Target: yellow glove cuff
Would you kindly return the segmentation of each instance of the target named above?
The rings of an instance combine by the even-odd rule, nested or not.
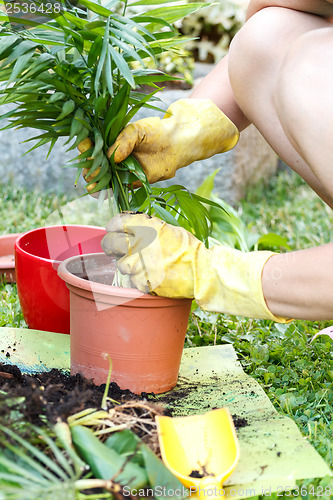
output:
[[[205,271],[202,267],[203,262],[198,254],[197,266],[201,269],[200,276],[207,276],[206,280],[195,280],[195,298],[199,306],[208,311],[219,311],[225,313],[261,319],[268,319],[280,323],[286,323],[293,320],[273,315],[268,308],[263,295],[261,278],[263,269],[266,262],[274,253],[269,251],[243,252],[222,246],[217,245],[208,250],[209,268]]]

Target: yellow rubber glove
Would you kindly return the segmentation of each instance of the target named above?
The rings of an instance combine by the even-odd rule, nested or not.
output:
[[[114,161],[119,164],[131,154],[138,160],[150,183],[174,177],[177,170],[190,164],[195,161],[208,158],[216,154],[225,152],[233,148],[238,143],[239,133],[236,127],[222,111],[209,99],[180,99],[172,104],[168,109],[163,119],[156,117],[142,119],[127,125],[107,152],[109,158],[115,150]],[[78,145],[79,152],[83,153],[93,146],[92,140],[87,138]],[[92,175],[86,177],[88,169],[83,169],[83,176],[88,183],[93,179]],[[87,188],[88,192],[94,189],[97,183],[92,183]],[[94,171],[94,177],[98,174],[99,170]],[[139,187],[140,183],[135,183],[135,187]]]
[[[239,133],[236,127],[210,99],[180,99],[172,104],[168,109],[163,119],[156,117],[142,119],[127,125],[107,152],[109,158],[115,150],[114,160],[118,164],[132,154],[138,160],[150,183],[174,177],[177,170],[190,164],[195,161],[208,158],[216,154],[225,152],[233,148],[238,143]]]
[[[192,298],[204,310],[272,320],[283,323],[290,320],[273,315],[267,307],[262,291],[261,278],[263,266],[273,253],[266,251],[251,252],[247,253],[217,245],[209,249],[190,233],[183,228],[172,226],[156,218],[141,214],[122,213],[111,219],[106,228],[109,233],[102,239],[102,247],[105,253],[117,257],[119,272],[130,275],[132,284],[142,292],[154,291],[157,295],[173,298]]]

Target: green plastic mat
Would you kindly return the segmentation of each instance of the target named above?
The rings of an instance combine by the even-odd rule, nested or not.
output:
[[[293,421],[277,412],[258,383],[243,372],[232,345],[184,349],[178,383],[172,391],[155,399],[172,408],[174,415],[200,414],[215,408],[228,407],[236,423],[241,452],[239,462],[234,472],[224,485],[225,498],[239,499],[259,495],[268,496],[272,493],[292,489],[298,479],[323,477],[332,473],[326,463],[302,435]],[[70,348],[68,335],[58,334],[25,329],[0,328],[0,361],[18,365],[24,373],[40,372],[54,368],[68,370],[70,363],[69,352]]]

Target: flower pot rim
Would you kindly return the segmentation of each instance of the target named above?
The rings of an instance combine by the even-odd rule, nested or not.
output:
[[[108,256],[102,252],[100,253],[92,253],[70,257],[61,262],[58,268],[58,274],[60,278],[64,280],[66,284],[70,289],[77,288],[89,292],[93,291],[93,292],[101,295],[116,296],[120,298],[141,299],[159,301],[166,301],[178,303],[181,301],[191,301],[191,299],[176,299],[153,295],[146,293],[134,288],[118,287],[91,281],[77,276],[67,269],[68,264],[79,259],[100,256]]]
[[[37,233],[51,228],[78,227],[79,228],[88,228],[104,230],[105,232],[105,228],[101,226],[97,226],[81,224],[58,224],[54,225],[44,226],[32,229],[23,233],[16,239],[15,244],[15,252],[17,248],[27,257],[32,259],[55,264],[60,264],[61,261],[56,259],[52,259],[35,255],[25,250],[21,245],[23,238],[33,233]]]
[[[19,232],[17,233],[9,233],[0,235],[0,276],[7,273],[7,282],[15,282],[15,278],[13,274],[15,270],[15,257],[14,246],[18,237],[25,233]],[[8,251],[8,246],[12,244],[12,250]],[[12,273],[11,277],[8,273]]]

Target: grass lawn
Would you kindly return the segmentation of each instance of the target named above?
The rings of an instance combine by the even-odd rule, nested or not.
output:
[[[319,336],[314,342],[310,342],[315,333],[333,323],[325,322],[294,321],[288,325],[281,325],[268,321],[220,315],[214,317],[215,324],[194,314],[190,322],[186,340],[186,347],[228,343],[232,343],[246,372],[259,382],[278,411],[289,416],[296,422],[304,437],[308,439],[329,465],[333,467],[333,342],[328,336]],[[288,238],[291,250],[309,247],[332,241],[333,214],[298,176],[288,171],[282,171],[268,183],[259,185],[249,191],[246,199],[239,204],[238,209],[242,219],[252,231],[261,234],[273,232]],[[37,195],[18,188],[1,187],[0,233],[19,232],[43,225],[50,214],[67,202],[66,198],[53,195]],[[24,327],[25,323],[21,314],[15,285],[3,284],[0,289],[0,326]],[[326,500],[333,498],[333,477],[321,480],[304,481],[308,494],[304,495],[266,496],[261,498],[319,498]],[[311,494],[318,491],[318,485],[323,486],[322,495]]]

